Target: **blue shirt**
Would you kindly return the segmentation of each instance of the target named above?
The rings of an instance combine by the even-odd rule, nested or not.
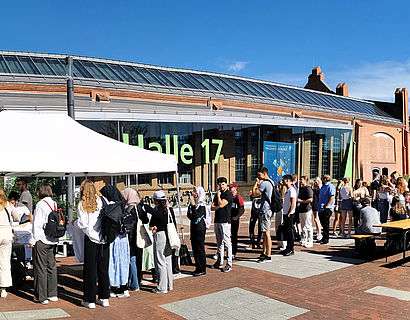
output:
[[[335,196],[336,192],[336,189],[334,185],[329,182],[327,184],[322,186],[319,193],[318,212],[320,212],[324,211],[326,206],[329,201],[331,196]],[[333,213],[334,209],[334,199],[329,206],[328,209],[330,209]]]

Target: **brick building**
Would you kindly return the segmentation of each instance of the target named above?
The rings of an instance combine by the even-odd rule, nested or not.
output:
[[[360,177],[370,182],[373,169],[388,174],[395,171],[408,174],[408,97],[406,89],[396,89],[394,103],[361,100],[349,97],[346,83],[338,85],[335,92],[326,84],[320,68],[313,69],[304,89],[260,80],[221,74],[86,57],[73,57],[74,91],[76,118],[79,122],[107,136],[140,147],[174,154],[178,158],[181,188],[188,190],[194,185],[203,185],[206,190],[214,190],[216,177],[225,176],[231,181],[238,181],[242,194],[246,194],[256,175],[257,168],[263,164],[269,167],[272,178],[277,181],[285,173],[295,173],[312,177],[328,173],[336,180],[345,176]],[[62,55],[0,51],[0,107],[7,110],[27,110],[35,112],[66,112],[66,56]],[[149,194],[160,188],[172,191],[177,183],[173,174],[112,177],[113,182],[123,181]]]

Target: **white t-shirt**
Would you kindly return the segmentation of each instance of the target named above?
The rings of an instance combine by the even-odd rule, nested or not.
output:
[[[289,212],[291,205],[291,198],[297,198],[297,193],[295,188],[291,187],[286,192],[284,197],[283,208],[283,214],[294,214],[295,212],[296,206],[296,202],[292,211],[290,212]]]

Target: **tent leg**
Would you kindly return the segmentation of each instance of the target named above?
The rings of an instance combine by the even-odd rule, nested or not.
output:
[[[67,201],[66,206],[67,204],[67,210],[68,220],[70,223],[73,219],[73,215],[74,191],[74,177],[69,176],[68,178],[67,176]]]
[[[175,171],[176,177],[177,195],[177,202],[180,219],[180,226],[182,237],[182,241],[184,244],[184,233],[183,228],[184,230],[182,214],[181,210],[180,199],[180,191],[179,180],[179,176],[178,171]]]

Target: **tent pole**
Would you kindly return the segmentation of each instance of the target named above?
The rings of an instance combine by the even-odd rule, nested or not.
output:
[[[177,202],[180,219],[180,226],[182,237],[182,241],[184,244],[184,233],[183,229],[184,229],[183,225],[183,221],[181,209],[180,200],[180,192],[179,179],[178,170],[175,171],[176,177],[177,195]]]

